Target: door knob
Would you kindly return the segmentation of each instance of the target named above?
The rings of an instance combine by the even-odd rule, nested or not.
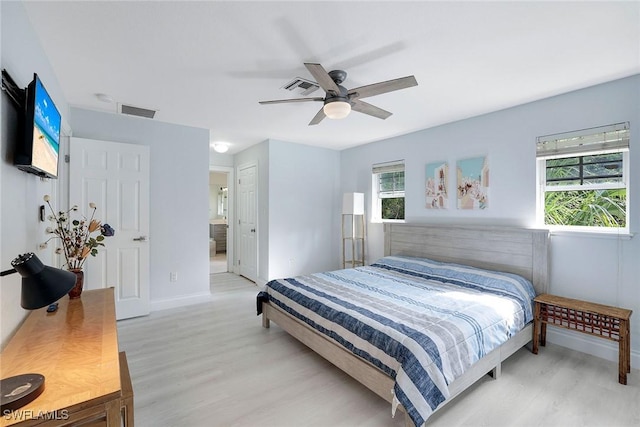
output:
[[[147,237],[145,236],[140,236],[132,239],[134,240],[132,241],[139,241],[143,242],[147,240]]]
[[[253,228],[249,231],[254,232],[257,230],[254,228]]]

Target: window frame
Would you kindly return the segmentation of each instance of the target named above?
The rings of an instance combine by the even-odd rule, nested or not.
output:
[[[372,167],[372,222],[383,223],[387,222],[392,223],[404,223],[406,220],[406,170],[404,160],[399,160],[390,162],[375,164]],[[388,219],[382,218],[382,200],[388,198],[402,198],[405,205],[405,218],[401,219]],[[380,186],[380,175],[387,173],[396,173],[401,171],[403,175],[403,190],[399,191],[381,191]]]
[[[628,144],[628,133],[627,134],[627,145],[613,148],[602,148],[595,145],[591,147],[587,146],[581,151],[574,146],[568,149],[566,153],[560,152],[556,154],[538,155],[536,159],[536,177],[537,181],[536,202],[536,222],[540,227],[547,228],[553,232],[586,233],[624,235],[628,235],[630,228],[630,197],[629,178],[630,158]],[[614,190],[617,189],[626,189],[625,227],[585,226],[545,224],[545,197],[547,192],[554,191],[581,191],[604,190]],[[569,185],[547,185],[547,160],[563,158],[585,157],[613,153],[622,153],[622,176],[620,182],[608,183],[588,183]],[[602,128],[588,129],[583,131],[586,138],[603,133]],[[612,125],[606,128],[625,126],[624,129],[628,132],[628,123],[624,124]],[[537,146],[540,151],[540,139]]]

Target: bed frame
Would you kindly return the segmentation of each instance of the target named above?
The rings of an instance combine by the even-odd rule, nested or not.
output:
[[[532,282],[538,294],[548,292],[548,258],[549,230],[496,227],[435,224],[398,224],[384,224],[384,254],[422,257],[442,261],[459,263],[489,269],[519,274]],[[290,334],[387,401],[392,403],[394,380],[368,362],[354,355],[297,319],[271,304],[262,302],[262,325],[267,329],[271,320]],[[501,369],[501,362],[532,340],[532,325],[529,324],[511,339],[485,356],[449,385],[450,397],[437,410],[488,373],[498,379]],[[405,415],[405,425],[413,425],[409,417]]]

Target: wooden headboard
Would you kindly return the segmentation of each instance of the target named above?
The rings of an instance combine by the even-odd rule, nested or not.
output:
[[[384,255],[401,255],[428,258],[439,261],[459,263],[487,269],[519,274],[532,282],[538,294],[549,292],[549,265],[548,261],[549,231],[542,229],[530,229],[493,226],[468,226],[464,225],[387,223],[384,227]]]

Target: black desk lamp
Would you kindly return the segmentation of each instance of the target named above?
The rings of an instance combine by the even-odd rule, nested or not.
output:
[[[0,272],[0,276],[4,276],[18,272],[22,277],[21,306],[25,309],[32,310],[44,307],[53,303],[69,292],[75,285],[76,277],[73,273],[44,265],[33,252],[19,256],[11,262],[13,269]],[[37,398],[44,390],[44,375],[31,373],[16,376],[0,380],[0,409],[3,415],[8,411],[12,411],[25,405]]]

